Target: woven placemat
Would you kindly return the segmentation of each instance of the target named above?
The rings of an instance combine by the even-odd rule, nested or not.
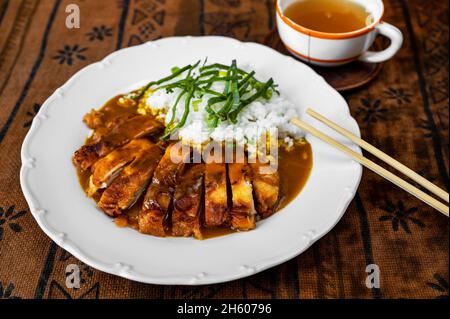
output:
[[[247,298],[435,298],[448,295],[448,220],[417,200],[370,172],[365,172],[358,192],[344,217],[333,230],[302,255],[283,264],[248,278],[223,284],[193,287],[145,285],[100,272],[84,264],[53,243],[41,230],[31,215],[22,194],[19,182],[20,147],[34,116],[48,96],[81,68],[103,58],[117,49],[164,37],[176,35],[224,35],[247,41],[263,42],[265,35],[274,28],[274,2],[246,0],[107,0],[89,1],[57,0],[2,0],[0,6],[0,298]],[[359,123],[364,138],[448,190],[448,1],[386,0],[386,20],[400,28],[405,36],[405,44],[397,56],[386,63],[376,79],[362,89],[345,95],[353,115]],[[81,29],[66,29],[66,7],[74,2],[80,6]],[[367,264],[378,264],[381,274],[380,289],[368,289],[365,284]],[[66,287],[66,270],[69,265],[77,265],[81,271],[82,284],[78,290]],[[94,88],[85,94],[96,94]],[[52,194],[61,198],[65,194]]]

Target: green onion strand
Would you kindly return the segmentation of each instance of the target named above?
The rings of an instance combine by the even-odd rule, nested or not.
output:
[[[164,89],[171,93],[175,89],[181,90],[176,99],[171,111],[172,117],[166,128],[165,132],[162,139],[166,139],[176,130],[185,125],[190,111],[190,104],[195,112],[198,112],[200,104],[204,95],[210,95],[205,107],[207,114],[205,120],[208,127],[213,128],[217,127],[221,121],[230,121],[236,124],[238,115],[245,107],[260,98],[270,100],[274,92],[278,94],[277,87],[272,78],[265,82],[258,81],[255,77],[255,71],[247,72],[237,67],[237,61],[233,59],[230,66],[218,63],[206,65],[206,59],[200,67],[200,60],[193,65],[188,65],[182,68],[175,67],[171,69],[172,74],[157,81],[148,83],[134,99],[139,101],[152,86],[156,86],[155,91]],[[179,122],[175,124],[175,119],[177,107],[181,100],[187,93],[187,96],[184,102],[184,112]],[[224,83],[224,88],[222,92],[218,92],[211,87],[218,82]],[[176,78],[187,71],[186,77],[170,83],[165,83]],[[198,73],[194,73],[198,68]]]
[[[161,84],[171,80],[177,77],[189,69],[193,69],[192,68],[191,64],[177,70],[170,75],[157,81],[148,83],[141,91],[139,95],[134,99],[138,101],[145,95],[145,94],[150,88],[152,86]]]

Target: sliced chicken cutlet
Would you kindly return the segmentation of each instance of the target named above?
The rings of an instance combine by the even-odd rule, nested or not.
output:
[[[212,162],[205,164],[205,220],[204,222],[206,227],[213,227],[228,226],[230,222],[230,215],[228,209],[228,200],[226,164],[223,160],[221,163]]]
[[[230,163],[228,166],[228,172],[230,183],[232,196],[231,219],[231,227],[234,229],[244,231],[253,229],[256,227],[255,220],[255,216],[256,212],[254,207],[253,194],[251,180],[251,170],[248,164],[244,163]]]
[[[120,99],[116,98],[108,102],[106,106],[99,110],[93,109],[83,117],[83,120],[86,125],[93,130],[93,134],[88,138],[88,142],[85,144],[91,144],[99,141],[113,129],[117,126],[120,125],[129,119],[138,115],[135,109],[123,105],[119,103]]]
[[[115,178],[120,174],[124,167],[135,159],[143,152],[153,148],[154,144],[147,140],[143,139],[136,139],[121,147],[113,151],[106,156],[97,161],[92,167],[92,174],[90,178],[88,194],[89,196],[93,196],[98,190],[108,187]]]
[[[279,200],[280,184],[280,178],[278,170],[270,165],[270,163],[263,163],[257,160],[256,163],[249,164],[252,170],[252,183],[255,196],[255,203],[257,212],[264,218],[268,217],[274,213]]]
[[[152,143],[148,148],[141,150],[134,160],[126,167],[122,171],[112,182],[110,186],[104,191],[98,203],[98,206],[111,216],[115,216],[119,215],[125,210],[135,204],[148,185],[161,158],[163,153],[160,147]]]
[[[95,127],[91,127],[92,124],[87,124],[88,126],[94,130],[92,135],[89,137],[87,145],[88,144],[92,144],[98,142],[103,138],[116,127],[122,124],[131,118],[136,116],[137,115],[127,114],[122,114],[110,119],[105,119],[105,116],[102,117],[104,124]]]
[[[166,220],[172,200],[174,191],[185,164],[190,154],[183,154],[180,148],[171,145],[166,150],[164,155],[158,165],[150,185],[145,196],[142,210],[139,216],[139,231],[146,234],[151,234],[156,236],[165,237],[167,226]]]
[[[172,235],[188,237],[193,236],[198,239],[202,239],[200,213],[203,188],[204,168],[204,164],[195,164],[187,166],[185,172],[181,177],[175,191],[172,218]]]
[[[116,148],[121,146],[131,141],[131,140],[155,133],[159,131],[163,128],[163,125],[151,116],[138,115],[128,119],[117,125],[101,138],[99,141],[85,145],[75,152],[73,159],[74,164],[83,170],[89,169],[98,159],[108,154]]]

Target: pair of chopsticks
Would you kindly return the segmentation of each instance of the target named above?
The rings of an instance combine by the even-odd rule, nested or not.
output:
[[[364,166],[388,180],[429,205],[448,217],[449,215],[449,207],[436,199],[377,164],[342,144],[308,124],[295,117],[290,122],[303,130],[318,138],[349,155],[355,160]],[[356,136],[349,131],[311,109],[307,109],[306,113],[321,122],[325,124],[350,140],[368,152],[372,154],[399,171],[417,183],[448,203],[450,194],[421,176],[409,168],[370,144]]]

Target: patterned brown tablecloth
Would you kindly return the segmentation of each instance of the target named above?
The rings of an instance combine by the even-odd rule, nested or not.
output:
[[[365,171],[359,191],[344,217],[332,231],[302,255],[279,266],[248,278],[223,284],[195,287],[146,285],[106,274],[88,267],[60,248],[41,231],[28,209],[19,185],[20,147],[34,116],[45,99],[79,69],[122,47],[133,46],[149,40],[175,35],[225,35],[243,40],[260,42],[274,25],[274,2],[269,0],[29,0],[0,0],[0,298],[223,298],[431,298],[448,297],[449,235],[448,219],[376,175]],[[401,28],[405,36],[405,43],[399,54],[385,65],[377,79],[368,86],[345,96],[365,138],[444,188],[448,189],[449,152],[448,39],[448,2],[439,0],[386,0],[386,20]],[[68,264],[77,264],[81,267],[82,283],[79,290],[67,289],[65,283],[65,269]],[[375,263],[381,268],[381,289],[370,290],[365,286],[366,265]],[[67,29],[65,7],[71,3],[79,4],[81,12],[81,29]]]

